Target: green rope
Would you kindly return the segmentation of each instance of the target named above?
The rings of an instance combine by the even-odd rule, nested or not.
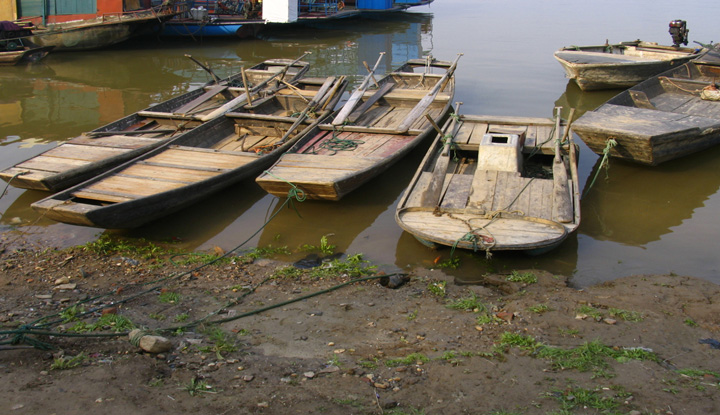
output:
[[[0,345],[5,344],[27,344],[42,350],[49,350],[54,346],[28,336],[37,335],[60,337],[120,337],[128,334],[127,332],[113,333],[95,333],[89,334],[56,332],[42,329],[65,321],[63,319],[47,320],[60,315],[62,311],[40,318],[15,330],[0,331],[0,336],[14,336],[11,340],[0,341]],[[237,251],[264,229],[267,225],[282,209],[286,205],[292,203],[292,198],[288,197],[283,206],[274,214],[252,235],[240,244],[223,255],[187,271],[141,284],[134,284],[121,287],[124,289],[155,284],[149,288],[124,299],[111,302],[77,314],[77,317],[83,317],[104,309],[129,302],[139,297],[162,288],[167,284],[158,284],[170,280],[176,280],[217,262]],[[113,291],[84,300],[75,303],[72,307],[112,295],[119,290]],[[299,201],[305,200],[304,193],[293,185],[295,189],[295,199]],[[170,257],[171,263],[178,265],[172,260],[181,254]]]
[[[603,155],[599,166],[589,186],[586,187],[582,197],[584,197],[588,194],[589,190],[593,187],[598,176],[603,167],[607,168],[606,169],[606,178],[609,170],[609,151],[613,148],[618,144],[616,140],[610,137],[606,142],[606,146],[603,150]]]
[[[341,151],[354,151],[359,145],[364,143],[364,141],[355,139],[344,139],[338,138],[338,133],[342,131],[333,130],[332,138],[321,143],[318,149],[320,150],[324,149],[328,150],[333,153],[329,155],[334,155]],[[313,154],[317,154],[317,151],[313,145],[310,150]]]

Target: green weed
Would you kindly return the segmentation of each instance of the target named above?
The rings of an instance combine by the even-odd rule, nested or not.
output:
[[[603,316],[601,311],[593,307],[586,305],[582,305],[577,309],[577,313],[586,315],[594,319],[595,320],[600,320],[604,317]]]
[[[369,261],[363,260],[363,254],[356,254],[347,257],[344,261],[335,259],[327,263],[320,267],[314,268],[310,271],[309,275],[311,278],[318,279],[328,278],[336,276],[346,276],[350,278],[358,278],[375,274],[377,270],[377,266],[371,265]]]
[[[158,300],[162,303],[174,304],[178,304],[180,302],[181,296],[177,293],[169,291],[164,291],[159,294]]]
[[[222,353],[228,353],[236,351],[237,349],[236,343],[232,336],[224,331],[219,326],[207,326],[200,330],[204,335],[208,336],[208,340],[213,344],[210,346],[204,346],[198,347],[198,351],[205,353],[214,352],[219,360],[223,359]]]
[[[333,254],[336,246],[329,243],[326,235],[321,237],[320,246],[310,245],[305,244],[301,246],[299,250],[309,252],[318,251],[324,254],[329,255]]]
[[[486,311],[487,307],[483,304],[476,294],[472,293],[470,297],[465,297],[451,302],[446,305],[446,307],[452,309],[469,311],[478,312]]]
[[[686,318],[684,321],[684,324],[690,327],[698,327],[699,325],[694,320],[690,318]]]
[[[623,310],[623,309],[610,308],[608,311],[611,317],[619,318],[620,319],[626,321],[634,322],[638,322],[643,320],[642,314],[634,311]]]
[[[299,269],[292,265],[277,268],[273,274],[272,274],[271,278],[276,279],[298,279],[304,275],[303,270]]]
[[[217,393],[217,390],[206,382],[205,380],[200,380],[196,378],[193,378],[188,385],[184,386],[182,389],[188,392],[190,396],[195,396],[199,395],[203,393]]]
[[[519,282],[527,284],[532,284],[537,283],[538,279],[537,276],[530,272],[522,273],[522,274],[514,270],[506,279],[507,281],[512,282]]]
[[[51,365],[51,370],[66,370],[71,369],[80,365],[88,358],[83,352],[73,357],[69,357],[65,356],[54,359],[53,363]]]
[[[435,264],[435,267],[439,269],[457,269],[461,264],[461,260],[458,256],[454,256],[446,260],[442,261],[441,261]]]
[[[602,411],[605,413],[612,411],[619,407],[620,403],[611,397],[605,396],[599,391],[595,390],[590,390],[579,387],[571,387],[561,391],[553,391],[547,395],[554,398],[560,403],[561,409],[567,411],[571,411],[577,408],[590,408]]]
[[[127,318],[116,314],[104,314],[94,323],[88,323],[81,321],[68,329],[68,331],[80,333],[104,330],[111,330],[115,332],[126,332],[136,328],[133,322]]]
[[[537,314],[541,314],[552,310],[550,307],[545,304],[537,304],[539,305],[532,306],[527,309],[532,312]]]
[[[440,297],[445,297],[446,295],[446,288],[447,282],[445,281],[433,281],[428,284],[427,288],[429,292],[435,296]]]
[[[403,358],[394,359],[390,359],[385,362],[386,366],[390,367],[405,366],[415,364],[419,364],[429,362],[430,360],[428,357],[420,353],[413,353]]]
[[[63,322],[63,323],[67,323],[77,321],[79,315],[85,312],[85,308],[80,305],[74,305],[63,310],[59,315]]]
[[[713,376],[720,379],[720,373],[714,371],[699,369],[686,368],[688,369],[683,369],[677,370],[678,373],[689,377],[703,377],[708,375]]]
[[[175,318],[174,318],[176,322],[184,322],[188,320],[189,316],[187,313],[183,313],[176,315]]]

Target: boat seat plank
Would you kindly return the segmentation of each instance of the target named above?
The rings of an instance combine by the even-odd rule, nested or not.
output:
[[[467,143],[472,146],[476,148],[479,146],[481,141],[483,137],[488,131],[489,125],[484,123],[479,123],[474,125],[476,125],[468,139]]]
[[[579,64],[615,63],[631,63],[651,61],[656,60],[638,56],[615,54],[600,52],[576,51],[559,51],[554,54],[559,58],[560,58],[568,62]]]
[[[128,197],[140,197],[152,195],[185,186],[185,183],[178,181],[167,181],[155,179],[113,175],[101,180],[93,183],[78,190],[85,192],[109,192],[122,195]]]
[[[388,112],[392,111],[393,107],[385,105],[378,105],[366,111],[359,117],[355,120],[354,124],[361,126],[373,125],[375,121],[380,119]]]
[[[94,161],[101,160],[121,154],[125,153],[130,150],[121,148],[109,147],[103,147],[71,144],[69,143],[65,143],[43,153],[43,156],[52,157],[88,161]]]
[[[176,109],[174,112],[181,114],[187,113],[198,107],[202,104],[211,99],[215,96],[225,91],[229,87],[226,85],[215,85],[206,89],[206,91],[202,94],[196,98],[182,106]]]
[[[477,208],[487,212],[492,211],[493,208],[495,189],[497,182],[498,171],[477,170],[474,175],[472,186],[472,191],[469,197],[468,206],[473,208]]]
[[[443,189],[447,188],[447,190],[441,201],[441,207],[451,209],[464,209],[467,205],[473,179],[473,175],[463,174],[448,174]]]
[[[81,136],[72,139],[64,144],[70,144],[117,148],[134,149],[139,148],[156,143],[165,137],[154,138],[152,137],[144,137],[137,135],[113,135],[111,136],[95,137]]]
[[[48,157],[44,155],[40,155],[14,166],[21,170],[32,170],[56,173],[81,167],[91,163],[91,161],[52,157]]]
[[[85,190],[81,191],[77,191],[72,194],[75,198],[80,199],[94,200],[99,202],[120,203],[130,201],[137,199],[137,197],[130,195],[125,195],[109,192],[111,193],[96,191]]]
[[[348,121],[352,123],[354,122],[374,104],[394,87],[394,83],[384,83],[379,89],[375,90],[373,94],[368,98],[356,109],[352,112],[348,118]]]
[[[527,130],[527,126],[519,126],[499,124],[491,124],[488,128],[488,133],[505,134],[512,134],[516,135],[523,136]]]
[[[168,112],[164,112],[154,111],[144,110],[146,111],[140,111],[137,113],[139,116],[156,120],[159,122],[164,119],[169,119],[173,120],[184,121],[195,120],[194,116],[188,115],[177,114]]]
[[[381,117],[377,119],[373,122],[372,127],[381,128],[397,128],[402,121],[403,121],[411,109],[405,108],[393,107],[392,111],[387,112]]]
[[[232,154],[216,152],[193,151],[174,149],[169,149],[145,160],[148,162],[161,163],[165,164],[190,167],[229,169],[235,168],[258,159],[248,154]]]
[[[471,135],[472,135],[473,130],[480,125],[476,123],[469,123],[463,122],[465,123],[461,123],[454,137],[454,143],[459,144],[467,144]]]
[[[122,171],[123,175],[138,177],[154,178],[158,179],[173,180],[190,183],[200,181],[218,175],[222,171],[200,171],[167,166],[160,166],[149,164],[142,164],[138,163],[130,166]]]

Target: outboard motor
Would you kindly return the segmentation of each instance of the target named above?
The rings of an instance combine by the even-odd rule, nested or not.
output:
[[[674,20],[669,23],[669,33],[671,34],[673,41],[673,45],[678,48],[681,44],[688,45],[688,33],[689,31],[686,26],[686,21],[682,20]]]

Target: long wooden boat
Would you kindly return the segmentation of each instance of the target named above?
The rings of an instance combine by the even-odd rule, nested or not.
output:
[[[655,43],[637,40],[615,44],[609,44],[594,46],[576,46],[564,47],[554,53],[554,56],[564,68],[567,77],[576,81],[580,88],[585,91],[590,90],[621,88],[627,88],[672,68],[684,64],[690,60],[698,57],[708,49],[702,48],[695,48],[668,46],[659,45]]]
[[[211,82],[202,87],[130,115],[87,133],[82,134],[38,155],[0,172],[0,177],[15,187],[55,192],[72,186],[157,147],[210,120],[236,107],[247,103],[241,72],[219,81]],[[295,82],[304,75],[309,68],[309,63],[284,59],[271,59],[263,62],[245,71],[251,94],[254,89],[256,95],[284,86],[278,78],[288,82]]]
[[[484,251],[521,250],[537,254],[554,248],[580,225],[580,202],[577,167],[577,149],[572,140],[572,134],[564,141],[563,127],[558,116],[556,120],[540,118],[458,115],[450,119],[443,128],[442,134],[438,134],[396,208],[396,222],[406,231],[428,246],[442,245]]]
[[[9,21],[0,21],[0,65],[15,65],[21,63],[29,63],[36,62],[45,57],[53,48],[53,46],[41,47],[31,42],[27,37],[32,32],[28,29]]]
[[[377,82],[379,86],[373,90],[362,90],[363,84],[356,90],[331,123],[320,124],[294,146],[267,172],[258,177],[255,181],[264,189],[275,196],[286,196],[293,185],[302,190],[308,198],[336,201],[388,168],[408,153],[422,141],[432,135],[433,127],[424,114],[440,122],[448,115],[454,91],[454,72],[457,62],[418,59],[409,61]]]
[[[587,112],[575,122],[574,129],[591,150],[601,155],[608,147],[609,156],[648,165],[655,165],[702,150],[720,143],[720,104],[716,82],[720,76],[720,46],[716,46],[703,56],[641,83],[615,96],[595,110]]]
[[[22,45],[13,50],[0,50],[0,65],[5,65],[9,66],[24,63],[33,63],[38,61],[45,57],[53,48],[52,46],[43,47],[35,46],[28,46]]]
[[[41,46],[54,46],[56,51],[92,50],[107,47],[124,41],[136,35],[151,31],[152,27],[172,18],[186,10],[186,5],[180,2],[177,6],[169,7],[161,6],[131,11],[120,11],[100,14],[96,17],[67,21],[57,21],[34,27],[29,39],[34,43]],[[123,10],[121,2],[119,10]]]
[[[88,181],[32,204],[33,208],[48,218],[65,223],[106,228],[133,228],[178,210],[243,179],[253,177],[269,166],[298,139],[323,118],[331,115],[331,109],[339,99],[346,84],[344,78],[331,77],[318,83],[306,83],[307,89],[285,88],[261,100],[245,112],[232,112],[194,129],[176,140]]]

